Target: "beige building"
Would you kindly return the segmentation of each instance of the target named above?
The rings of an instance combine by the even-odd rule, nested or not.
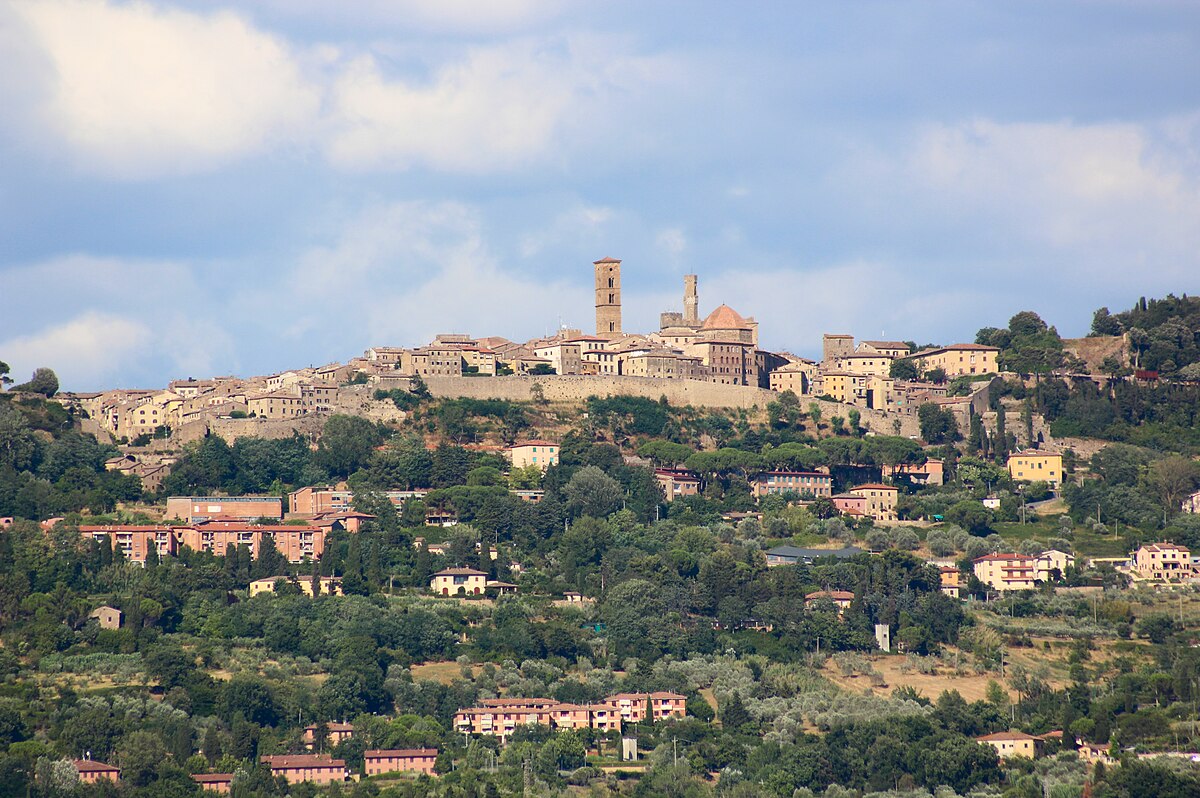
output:
[[[1000,350],[995,347],[973,344],[954,344],[954,345],[921,351],[910,356],[918,365],[921,370],[926,371],[938,368],[943,369],[948,377],[953,377],[972,374],[986,374],[998,372],[997,358]]]
[[[1019,731],[1010,731],[991,734],[976,738],[978,742],[985,743],[992,746],[1003,761],[1015,757],[1035,758],[1039,750],[1041,739]]]
[[[841,371],[831,371],[819,375],[818,379],[814,388],[814,392],[821,396],[827,396],[840,403],[865,405],[866,401],[868,376]]]
[[[798,396],[811,394],[813,389],[813,382],[816,375],[816,365],[810,361],[793,361],[770,372],[768,376],[768,383],[770,390],[780,392],[791,391]]]
[[[870,375],[888,376],[893,357],[877,353],[856,352],[852,354],[836,358],[833,362],[833,370],[862,375]]]
[[[866,504],[863,511],[867,515],[878,521],[897,521],[897,514],[898,488],[893,486],[873,483],[853,487],[848,493],[866,498]]]
[[[753,494],[757,497],[775,494],[795,493],[800,494],[810,493],[816,497],[830,497],[832,493],[832,478],[829,473],[815,472],[778,470],[759,473],[750,482]]]
[[[973,571],[979,581],[998,591],[1030,590],[1036,586],[1037,563],[1034,557],[1010,553],[1008,554],[993,554],[978,558],[973,561]]]
[[[435,574],[431,580],[430,589],[434,594],[442,596],[471,595],[483,595],[487,587],[487,573],[472,569],[459,567],[443,569]]]
[[[269,393],[249,395],[246,400],[248,414],[254,417],[269,419],[283,419],[294,418],[309,413],[309,408],[301,397],[282,390]]]
[[[1200,491],[1196,491],[1184,499],[1181,506],[1181,512],[1196,514],[1200,512]]]
[[[544,472],[551,466],[559,464],[559,444],[542,440],[530,440],[516,443],[506,451],[513,468],[525,468],[531,466],[536,466]]]
[[[89,619],[96,619],[101,629],[114,630],[121,628],[123,621],[123,614],[121,610],[110,606],[104,605],[93,610],[89,615]]]
[[[1045,481],[1055,488],[1062,483],[1063,474],[1062,455],[1058,453],[1038,450],[1027,450],[1010,455],[1007,464],[1011,479],[1022,481]]]
[[[303,595],[313,596],[312,576],[300,575],[295,577],[285,576],[268,577],[250,581],[249,592],[251,598],[263,593],[274,593],[279,580],[295,584]],[[326,576],[318,577],[321,595],[343,595],[340,577]]]
[[[1143,545],[1131,555],[1131,569],[1135,579],[1160,582],[1182,582],[1191,580],[1196,575],[1189,549],[1172,543],[1163,542]]]
[[[565,375],[580,374],[582,369],[582,352],[581,347],[578,343],[562,342],[554,342],[535,348],[535,356],[549,362],[556,374]]]
[[[907,343],[898,341],[862,341],[857,348],[856,352],[863,353],[872,353],[884,355],[892,359],[907,357],[911,351]]]
[[[406,352],[401,355],[400,371],[408,375],[425,377],[434,376],[462,376],[463,355],[456,346],[435,344]]]
[[[707,373],[699,358],[686,356],[681,353],[668,350],[654,350],[650,351],[631,353],[620,360],[620,370],[623,375],[662,379],[706,379]]]

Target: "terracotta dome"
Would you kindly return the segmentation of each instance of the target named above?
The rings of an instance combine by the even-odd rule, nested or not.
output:
[[[750,324],[739,314],[727,305],[722,304],[710,313],[702,324],[702,329],[709,330],[745,330],[751,328]]]

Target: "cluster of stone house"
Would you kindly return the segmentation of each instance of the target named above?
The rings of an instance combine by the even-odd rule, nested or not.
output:
[[[64,399],[77,405],[104,430],[116,437],[131,440],[143,435],[153,436],[160,428],[175,429],[190,422],[212,418],[243,416],[270,419],[288,419],[312,413],[331,411],[337,401],[338,387],[354,374],[355,368],[333,364],[322,369],[310,368],[245,379],[228,376],[202,380],[189,379],[172,381],[162,390],[122,389],[96,393],[77,393],[65,395]]]
[[[684,717],[686,709],[686,696],[669,692],[648,693],[623,693],[610,696],[597,704],[583,705],[560,702],[546,698],[507,698],[485,699],[477,706],[459,710],[455,715],[455,729],[461,733],[490,734],[504,739],[519,727],[526,725],[544,725],[556,730],[591,728],[601,731],[621,731],[622,724],[665,720],[672,717]]]
[[[940,368],[950,378],[967,375],[986,375],[998,372],[997,358],[1000,350],[994,347],[964,343],[913,352],[907,343],[898,341],[861,341],[856,348],[853,335],[827,334],[823,336],[822,361],[816,362],[784,354],[785,362],[768,374],[768,387],[776,391],[790,390],[797,395],[825,396],[839,402],[882,411],[913,413],[921,404],[930,403],[955,406],[970,398],[947,396],[947,385],[921,380],[902,380],[892,376],[893,364],[900,360],[911,361],[920,376]]]

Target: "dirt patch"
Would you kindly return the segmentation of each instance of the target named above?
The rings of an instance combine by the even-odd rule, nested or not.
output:
[[[868,692],[875,695],[888,696],[897,688],[906,686],[913,688],[930,700],[935,700],[943,691],[956,690],[968,702],[985,699],[988,682],[992,680],[1000,681],[995,674],[958,676],[950,669],[940,669],[936,674],[923,674],[912,671],[904,674],[900,668],[906,661],[904,656],[869,656],[873,668],[883,675],[885,686],[873,687],[868,677],[862,675],[846,677],[831,659],[826,663],[822,675],[846,691],[859,693]],[[1015,700],[1017,694],[1009,693]]]
[[[461,666],[457,662],[451,661],[425,663],[411,666],[410,672],[414,680],[429,680],[445,685],[449,685],[462,678]],[[474,664],[470,666],[473,677],[477,675],[482,669],[482,665]]]

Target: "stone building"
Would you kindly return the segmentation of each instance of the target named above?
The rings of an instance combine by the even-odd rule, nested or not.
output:
[[[605,338],[614,338],[622,335],[621,316],[621,273],[620,268],[621,260],[609,257],[594,262],[595,272],[595,291],[596,335]]]

